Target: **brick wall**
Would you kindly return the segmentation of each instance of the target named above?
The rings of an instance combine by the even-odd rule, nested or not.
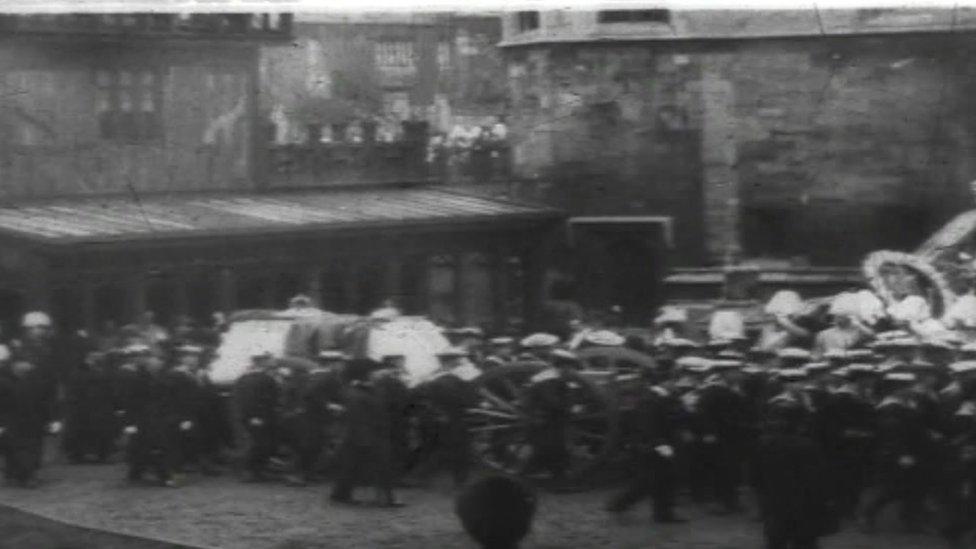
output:
[[[922,36],[848,37],[681,43],[539,45],[508,49],[516,171],[521,177],[550,179],[548,199],[579,214],[674,214],[679,264],[717,263],[741,250],[747,256],[801,256],[815,264],[854,264],[865,252],[882,247],[912,248],[950,215],[971,205],[966,183],[976,177],[976,110],[972,102],[976,72],[970,35],[960,33]]]

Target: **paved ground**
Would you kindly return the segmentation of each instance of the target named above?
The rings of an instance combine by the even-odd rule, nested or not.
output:
[[[453,515],[451,492],[448,486],[403,490],[400,495],[409,506],[400,510],[352,509],[331,504],[326,499],[327,487],[292,488],[277,484],[261,485],[243,484],[231,478],[189,478],[179,490],[126,486],[121,465],[95,466],[51,465],[44,470],[45,485],[38,490],[0,489],[0,502],[82,525],[105,528],[203,546],[231,549],[349,549],[353,547],[413,549],[447,548],[472,549]],[[543,494],[537,522],[525,549],[677,549],[755,549],[761,547],[758,524],[746,516],[714,517],[692,507],[684,506],[681,513],[693,520],[689,524],[661,527],[649,525],[647,507],[636,508],[622,522],[608,517],[601,509],[607,490],[565,495]],[[872,538],[849,530],[825,540],[823,549],[915,549],[945,546],[933,536],[895,534],[891,519],[882,525],[886,532]]]
[[[143,538],[71,526],[58,521],[49,520],[36,515],[0,505],[0,548],[5,549],[196,549],[191,546],[183,546],[167,542],[154,541]]]

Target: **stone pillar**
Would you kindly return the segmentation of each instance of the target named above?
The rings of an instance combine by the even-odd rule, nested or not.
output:
[[[532,244],[524,249],[521,255],[524,273],[524,294],[523,315],[525,319],[525,326],[530,330],[537,329],[540,323],[544,302],[547,298],[546,291],[546,276],[551,260],[554,245],[559,237],[559,230],[562,226],[559,222],[546,226],[540,227],[527,234],[523,234],[522,238],[526,240],[532,238]]]
[[[403,291],[402,277],[403,261],[401,257],[394,255],[387,261],[384,271],[384,278],[383,282],[384,286],[385,298],[392,298],[399,307],[402,307]]]
[[[91,279],[84,279],[80,285],[80,303],[82,327],[90,334],[94,334],[97,329],[96,293],[95,285]]]
[[[188,314],[189,310],[189,300],[187,287],[188,282],[186,278],[179,275],[174,275],[171,281],[171,294],[173,301],[173,307],[174,319],[180,316]]]
[[[453,271],[453,279],[452,302],[456,324],[460,326],[467,326],[470,322],[470,316],[467,305],[465,286],[468,270],[466,260],[466,254],[462,253],[456,253],[452,255]]]
[[[217,288],[217,305],[219,310],[226,314],[235,310],[236,306],[236,276],[233,270],[228,267],[223,267],[218,271]]]
[[[363,313],[363,311],[359,311],[358,270],[356,263],[346,263],[343,273],[343,302],[345,311],[351,313]]]
[[[703,168],[703,208],[705,251],[708,260],[724,264],[733,264],[742,253],[740,238],[740,195],[738,173],[735,167],[737,160],[735,103],[733,83],[722,76],[721,71],[727,56],[720,54],[703,55],[702,75],[703,127],[701,145]]]
[[[419,276],[417,283],[415,302],[416,312],[421,315],[429,315],[431,310],[431,283],[430,279],[431,265],[431,257],[425,254],[420,256],[416,259]]]
[[[261,273],[258,278],[260,287],[262,308],[271,309],[280,309],[286,307],[287,303],[281,304],[276,302],[277,286],[275,278],[268,273]]]
[[[36,273],[32,278],[27,285],[24,298],[25,311],[43,311],[50,314],[52,302],[51,291],[49,284],[48,278],[41,273]]]
[[[312,266],[307,269],[304,276],[304,287],[307,294],[317,306],[322,307],[323,303],[322,284],[322,269],[318,266]]]
[[[492,252],[490,256],[490,290],[492,302],[492,314],[495,331],[501,331],[506,329],[508,317],[508,296],[509,292],[508,281],[508,253],[503,249]]]
[[[123,319],[123,323],[134,322],[145,312],[147,307],[146,282],[144,274],[140,272],[127,275],[125,283],[126,288],[124,298],[126,301],[126,312],[127,318]]]

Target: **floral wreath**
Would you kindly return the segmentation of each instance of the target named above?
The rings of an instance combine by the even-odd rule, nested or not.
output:
[[[940,303],[933,305],[933,317],[940,318],[945,315],[949,308],[956,298],[944,275],[925,259],[916,255],[904,252],[881,250],[869,254],[865,259],[862,265],[862,271],[868,282],[876,294],[888,305],[895,303],[895,298],[882,275],[882,269],[884,265],[896,265],[905,267],[917,274],[922,275],[937,292]]]

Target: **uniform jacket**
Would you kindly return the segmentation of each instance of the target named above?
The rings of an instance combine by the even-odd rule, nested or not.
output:
[[[273,421],[277,415],[281,390],[276,380],[269,373],[261,371],[252,371],[243,375],[237,382],[235,389],[238,404],[242,416],[246,421],[252,418],[257,418],[267,422]]]
[[[20,378],[9,372],[0,373],[0,425],[5,428],[9,437],[42,435],[47,425],[54,417],[55,405],[55,386],[49,382],[44,372],[35,369]]]
[[[756,488],[763,503],[762,507],[765,511],[764,520],[783,524],[789,524],[797,537],[815,537],[825,533],[833,519],[831,515],[831,495],[828,490],[826,462],[820,449],[812,438],[797,434],[783,434],[773,433],[761,437],[758,452]]]

